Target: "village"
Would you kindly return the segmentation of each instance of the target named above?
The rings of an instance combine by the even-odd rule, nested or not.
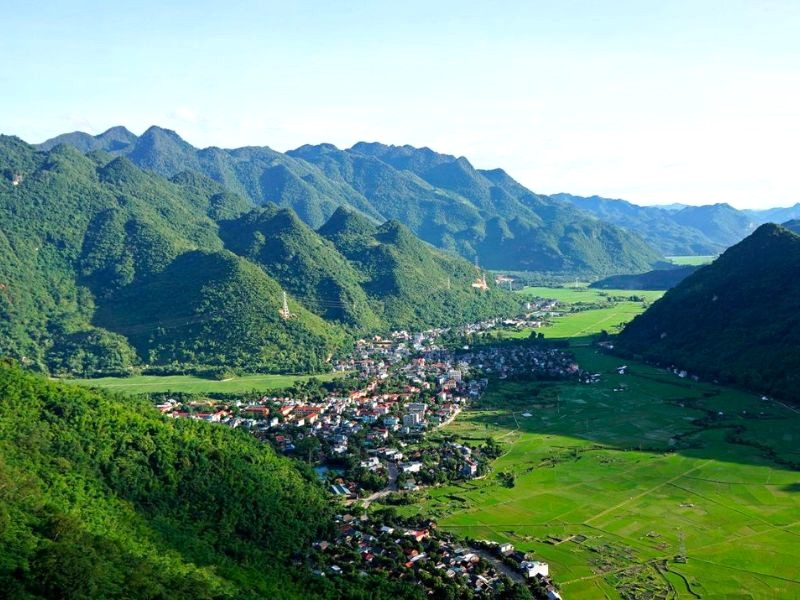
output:
[[[440,344],[441,329],[416,334],[400,331],[359,341],[352,355],[337,362],[335,369],[349,375],[330,391],[322,389],[316,394],[264,396],[249,401],[237,400],[226,402],[191,401],[187,403],[171,398],[157,405],[162,414],[177,418],[192,418],[244,429],[272,445],[279,452],[305,460],[314,466],[333,494],[352,501],[378,491],[414,491],[421,486],[483,476],[494,449],[447,442],[421,452],[420,445],[427,434],[451,422],[466,407],[478,400],[492,377],[536,376],[543,378],[588,378],[566,352],[543,345],[525,344],[453,349]],[[467,331],[486,331],[489,324],[467,325]]]
[[[500,544],[490,541],[460,540],[441,530],[431,520],[416,522],[401,519],[387,511],[372,515],[363,510],[336,516],[335,531],[331,540],[321,540],[314,544],[309,557],[316,576],[327,577],[381,571],[394,579],[405,579],[420,585],[435,597],[527,597],[514,594],[515,589],[524,588],[530,592],[530,597],[552,600],[561,600],[561,596],[551,580],[547,563],[534,560],[529,554],[515,549],[512,544]]]
[[[343,569],[372,568],[411,570],[416,581],[441,582],[481,594],[506,589],[513,580],[539,592],[536,597],[561,598],[549,580],[548,565],[484,541],[473,548],[452,540],[429,523],[423,528],[396,527],[379,512],[368,518],[366,508],[380,498],[397,501],[404,495],[426,487],[485,476],[501,449],[491,438],[480,446],[446,438],[428,444],[429,435],[451,422],[463,410],[479,401],[490,380],[516,378],[568,379],[591,383],[591,375],[581,370],[568,353],[536,339],[508,344],[453,345],[469,334],[473,341],[498,327],[509,327],[508,322],[495,321],[467,325],[457,330],[434,330],[418,333],[400,331],[359,341],[351,355],[341,358],[333,367],[343,376],[328,383],[278,395],[227,401],[183,401],[171,398],[158,404],[159,411],[171,417],[203,420],[245,430],[287,456],[309,463],[342,507],[362,516],[342,515],[336,539],[321,540],[315,548],[321,575],[334,576]]]

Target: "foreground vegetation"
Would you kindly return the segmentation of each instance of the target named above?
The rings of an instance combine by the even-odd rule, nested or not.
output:
[[[330,578],[314,577],[303,565],[313,542],[333,532],[333,507],[313,472],[275,453],[246,432],[191,420],[173,420],[161,416],[145,403],[48,381],[9,363],[0,363],[0,589],[7,598],[182,598],[193,599],[252,598],[421,598],[418,587],[395,584],[382,575]]]
[[[447,529],[469,537],[511,543],[549,563],[566,598],[775,598],[800,596],[800,572],[795,555],[800,531],[798,481],[800,454],[796,448],[800,417],[795,409],[754,395],[680,377],[658,368],[604,354],[583,334],[595,333],[622,315],[601,322],[604,309],[567,313],[555,326],[543,329],[546,336],[567,336],[580,366],[600,375],[597,384],[527,381],[493,381],[477,407],[463,413],[444,433],[475,444],[492,437],[502,445],[502,453],[486,478],[419,492],[415,503],[399,510],[429,515]],[[589,292],[556,289],[548,295],[584,299]]]

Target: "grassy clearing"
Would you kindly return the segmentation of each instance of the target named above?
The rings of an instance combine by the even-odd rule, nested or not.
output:
[[[254,391],[267,391],[289,387],[298,381],[306,380],[313,377],[326,381],[338,376],[334,374],[306,375],[263,375],[259,374],[236,377],[230,380],[220,381],[189,375],[157,376],[110,377],[91,379],[76,379],[71,381],[78,384],[134,394],[143,393],[177,392],[196,393],[236,393]]]
[[[712,255],[710,256],[675,256],[665,257],[672,263],[679,265],[703,265],[711,263],[717,256]]]
[[[783,598],[800,597],[800,471],[800,414],[777,403],[765,402],[753,395],[700,382],[687,381],[656,368],[627,361],[629,372],[621,376],[615,370],[624,362],[580,343],[572,345],[579,363],[602,376],[599,384],[508,382],[491,385],[480,406],[464,412],[447,431],[475,441],[491,436],[503,443],[506,453],[493,464],[493,473],[481,480],[430,490],[419,504],[402,509],[432,515],[443,527],[468,536],[510,542],[550,563],[552,572],[568,598]],[[564,317],[581,323],[561,326],[564,333],[585,331],[586,312]],[[513,472],[516,476],[514,488],[505,487],[495,473]]]

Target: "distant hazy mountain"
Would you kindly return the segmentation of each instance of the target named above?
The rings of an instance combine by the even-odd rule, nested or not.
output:
[[[663,210],[672,211],[676,211],[681,210],[690,205],[679,203],[669,203],[671,204],[652,205],[653,208],[657,208]]]
[[[639,206],[623,200],[608,199],[597,196],[583,197],[566,194],[557,194],[552,197],[570,202],[600,219],[617,225],[639,234],[651,245],[666,255],[705,255],[716,254],[752,233],[757,224],[750,216],[726,204],[719,204],[695,207],[677,204],[657,206]]]
[[[43,371],[85,373],[125,371],[136,364],[172,368],[239,367],[269,371],[318,370],[350,335],[393,327],[426,327],[480,319],[506,312],[516,304],[510,294],[497,290],[490,278],[487,292],[471,287],[479,272],[466,260],[438,251],[393,220],[379,226],[362,215],[347,247],[332,233],[353,209],[338,208],[326,226],[324,237],[302,222],[292,210],[271,205],[258,207],[209,178],[193,172],[181,172],[168,180],[96,147],[85,155],[69,145],[58,145],[49,151],[38,151],[15,137],[0,137],[0,356],[11,356]],[[284,291],[288,292],[290,319],[280,318]]]
[[[782,224],[783,227],[800,235],[800,219],[795,219],[786,222]]]
[[[800,202],[793,206],[782,208],[774,208],[758,210],[746,210],[742,211],[750,216],[754,220],[760,224],[768,222],[779,223],[795,219],[800,219]]]
[[[674,213],[674,219],[680,224],[696,229],[704,234],[709,238],[727,247],[740,241],[755,230],[757,224],[745,214],[725,203],[697,206],[690,206]]]
[[[638,233],[651,245],[665,255],[669,256],[684,255],[705,255],[719,253],[725,246],[717,240],[712,239],[696,228],[679,223],[676,219],[677,210],[666,210],[654,207],[639,206],[623,200],[608,199],[597,196],[583,197],[562,193],[552,197],[570,202],[600,219]]]
[[[84,151],[102,151],[125,156],[141,167],[168,177],[185,170],[198,171],[260,205],[269,202],[292,209],[311,227],[319,227],[339,206],[354,210],[378,222],[394,219],[409,227],[416,235],[438,247],[458,253],[472,261],[477,256],[483,266],[500,269],[579,273],[598,275],[648,270],[660,255],[635,234],[590,218],[569,203],[531,193],[501,170],[483,171],[474,169],[466,159],[440,154],[429,149],[361,143],[346,151],[330,145],[305,146],[283,154],[262,146],[227,150],[216,148],[196,149],[169,130],[153,127],[138,137],[119,127],[95,137],[75,132],[49,140],[39,147],[48,149],[64,141]]]
[[[730,248],[710,265],[701,267],[630,323],[619,336],[617,344],[623,350],[666,365],[674,364],[688,371],[800,402],[800,315],[797,302],[800,297],[800,236],[778,225],[764,224],[743,241]]]

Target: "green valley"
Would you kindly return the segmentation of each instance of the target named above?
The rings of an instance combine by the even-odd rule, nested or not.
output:
[[[605,291],[583,288],[526,288],[524,295],[559,298],[567,310],[551,326],[540,329],[547,338],[567,340],[578,364],[597,375],[597,383],[572,383],[529,380],[494,380],[480,401],[437,436],[473,444],[491,437],[502,445],[502,454],[485,478],[418,492],[414,504],[398,507],[400,514],[420,512],[437,520],[442,528],[473,538],[509,543],[550,564],[565,597],[654,598],[773,598],[800,595],[800,573],[793,555],[800,529],[796,517],[800,508],[797,491],[800,454],[796,451],[800,414],[795,408],[753,394],[702,382],[638,362],[611,356],[591,344],[595,333],[640,314],[645,306],[624,301],[612,307],[568,312],[569,304],[603,302]],[[661,293],[624,291],[655,301]]]
[[[0,112],[0,600],[800,600],[800,180],[795,166],[800,128],[800,0],[679,1],[341,2],[10,1],[3,3]]]

